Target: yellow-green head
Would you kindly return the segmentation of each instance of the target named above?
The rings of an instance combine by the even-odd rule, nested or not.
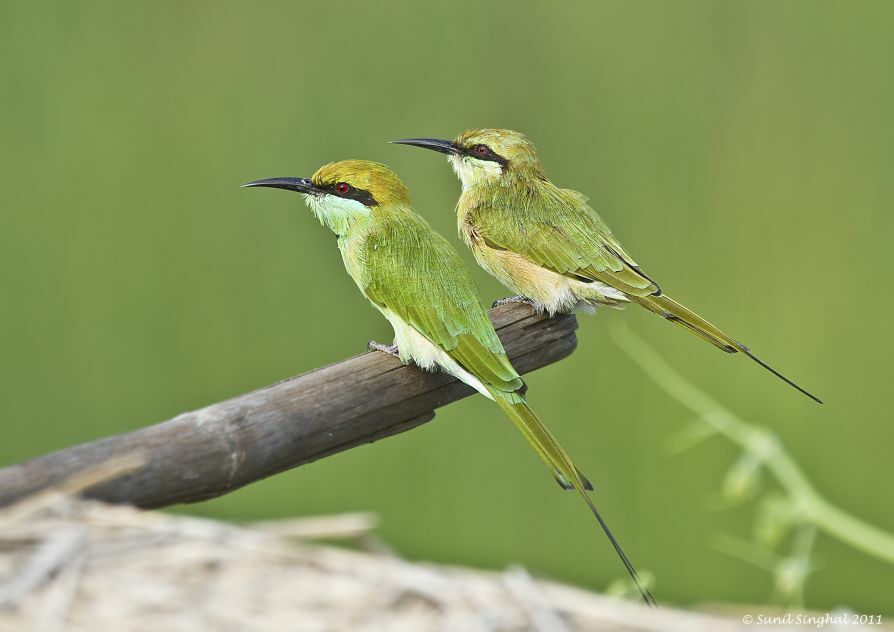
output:
[[[345,235],[356,222],[383,210],[410,205],[409,191],[394,171],[380,163],[363,160],[345,160],[325,165],[318,169],[310,179],[289,177],[273,178],[246,183],[244,187],[268,187],[289,190],[303,194],[305,201],[322,223],[340,235]]]
[[[317,189],[344,198],[361,200],[369,207],[381,205],[386,206],[409,204],[409,191],[396,173],[384,164],[365,160],[344,160],[323,165],[311,176],[311,181]],[[344,184],[350,188],[345,189]]]
[[[466,189],[482,184],[492,183],[515,176],[528,177],[546,177],[533,144],[520,132],[503,129],[476,129],[463,132],[452,141],[428,138],[405,139],[393,141],[395,143],[417,146],[447,154],[449,161]]]

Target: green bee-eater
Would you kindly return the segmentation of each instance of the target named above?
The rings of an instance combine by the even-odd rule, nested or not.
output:
[[[476,286],[455,250],[412,209],[408,189],[393,171],[379,163],[357,160],[347,160],[322,166],[310,179],[286,177],[254,181],[243,186],[280,188],[301,193],[316,217],[335,234],[346,270],[364,295],[393,326],[395,345],[376,347],[427,370],[442,369],[495,402],[513,422],[553,472],[562,488],[578,490],[605,532],[647,603],[655,603],[587,493],[592,487],[574,465],[571,459],[525,401],[525,384],[511,364],[487,314],[479,301]]]
[[[551,314],[570,311],[578,306],[608,305],[618,307],[634,302],[694,333],[727,353],[741,352],[799,391],[821,404],[820,400],[760,360],[745,346],[662,292],[658,284],[635,263],[583,195],[573,190],[559,188],[548,179],[532,143],[521,133],[501,128],[465,131],[453,141],[427,138],[397,140],[392,142],[421,147],[446,154],[462,185],[462,193],[457,206],[459,232],[481,266],[511,290],[522,296],[507,300],[526,299]]]

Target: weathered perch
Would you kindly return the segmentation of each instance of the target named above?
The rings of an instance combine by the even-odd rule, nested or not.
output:
[[[147,508],[210,499],[271,475],[365,443],[403,432],[433,419],[435,409],[474,393],[472,389],[445,374],[424,372],[413,366],[402,366],[397,359],[380,352],[371,352],[334,364],[140,430],[69,448],[0,470],[0,507],[113,459],[140,452],[146,461],[131,473],[88,489],[85,495],[108,502],[125,503]],[[494,308],[489,314],[517,371],[525,373],[567,357],[576,347],[576,319],[572,315],[550,318],[535,314],[527,304],[513,303]]]

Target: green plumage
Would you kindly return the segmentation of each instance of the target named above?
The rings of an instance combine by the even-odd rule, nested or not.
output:
[[[589,207],[584,196],[574,191],[561,189],[543,178],[510,177],[498,183],[485,182],[465,192],[462,199],[462,221],[485,240],[485,245],[520,254],[535,264],[575,279],[598,280],[629,295],[645,296],[658,291],[658,286],[642,273],[601,218]]]
[[[363,261],[363,269],[356,279],[361,290],[373,304],[394,313],[428,340],[443,350],[462,367],[480,379],[496,393],[513,401],[520,401],[517,393],[523,386],[523,382],[510,363],[491,323],[480,303],[474,282],[455,250],[417,214],[408,206],[395,206],[375,211],[373,219],[358,238],[352,237],[340,241],[340,247],[346,260]]]
[[[484,308],[480,304],[474,282],[455,250],[412,209],[406,188],[393,171],[381,164],[364,161],[344,161],[324,166],[309,181],[296,178],[278,178],[250,183],[254,186],[269,186],[301,192],[321,222],[335,232],[346,269],[364,295],[392,324],[400,358],[428,369],[441,368],[495,401],[551,470],[563,488],[578,490],[620,556],[647,603],[655,603],[586,492],[593,488],[577,469],[572,460],[526,402],[524,382],[512,366]]]
[[[728,353],[743,353],[793,387],[816,401],[820,400],[758,359],[743,345],[706,320],[664,294],[656,282],[639,268],[581,193],[557,187],[547,177],[533,145],[524,135],[511,130],[485,129],[465,132],[452,141],[433,139],[407,139],[395,142],[423,147],[447,154],[463,185],[463,192],[457,205],[459,231],[480,265],[510,289],[530,300],[537,308],[551,313],[568,312],[580,305],[601,305],[620,306],[634,302],[682,327]]]

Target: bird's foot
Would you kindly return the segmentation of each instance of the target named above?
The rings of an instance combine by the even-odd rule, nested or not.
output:
[[[368,351],[378,351],[383,352],[398,358],[400,357],[397,345],[393,344],[389,345],[380,343],[373,341],[369,341],[367,345]]]
[[[530,299],[526,297],[519,295],[504,298],[496,301],[492,303],[492,308],[495,308],[499,306],[514,303],[521,303],[530,305],[535,308],[534,302]]]

